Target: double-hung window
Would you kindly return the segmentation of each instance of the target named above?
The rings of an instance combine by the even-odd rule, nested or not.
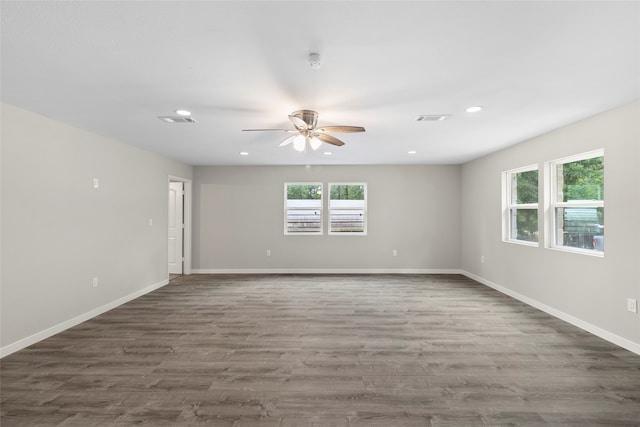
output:
[[[503,240],[537,245],[539,241],[538,212],[538,177],[539,177],[537,164],[527,167],[511,170],[503,173],[504,202]]]
[[[367,231],[367,188],[366,183],[329,183],[329,234],[352,235],[366,235]]]
[[[600,255],[604,254],[604,150],[595,151],[549,162],[548,167],[551,182],[550,195],[550,209],[553,234],[553,248],[590,253]]]
[[[323,214],[322,183],[285,183],[284,187],[285,197],[285,218],[284,233],[290,235],[294,234],[299,235],[313,235],[322,234]]]

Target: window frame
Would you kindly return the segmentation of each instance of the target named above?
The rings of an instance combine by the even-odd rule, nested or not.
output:
[[[283,187],[284,193],[284,235],[291,236],[296,235],[311,236],[309,235],[318,236],[324,234],[324,186],[322,182],[285,182]],[[293,185],[310,186],[319,186],[321,191],[320,204],[320,208],[294,208],[297,210],[319,211],[320,219],[320,229],[317,231],[290,232],[288,225],[289,224],[288,217],[289,217],[288,213],[290,209],[288,205],[288,187]]]
[[[528,246],[539,247],[542,234],[540,231],[540,191],[541,185],[539,165],[537,163],[505,171],[502,173],[503,193],[502,202],[503,200],[502,213],[503,218],[502,235],[502,241],[509,243],[513,243]],[[538,175],[538,194],[537,198],[538,202],[534,203],[516,203],[512,202],[513,178],[517,174],[531,171],[537,171]],[[513,212],[519,210],[535,210],[538,220],[538,241],[532,241],[522,240],[512,236],[512,232],[515,228]]]
[[[558,243],[558,220],[556,212],[558,208],[576,208],[583,207],[604,209],[605,205],[603,195],[603,200],[572,200],[565,202],[559,196],[563,190],[558,188],[558,166],[561,165],[599,157],[603,157],[604,162],[604,149],[599,149],[591,151],[552,160],[545,163],[545,172],[549,182],[547,194],[545,198],[545,225],[548,231],[545,238],[547,248],[567,252],[589,255],[599,257],[604,257],[604,250],[600,251],[592,249],[569,246],[562,245]],[[603,182],[603,188],[606,181],[606,177]],[[603,165],[603,179],[605,173]]]
[[[368,232],[368,212],[367,208],[368,202],[368,186],[366,182],[329,182],[327,188],[327,234],[337,236],[337,235],[344,236],[366,236]],[[349,232],[341,231],[333,231],[331,219],[332,211],[347,210],[352,210],[352,208],[332,208],[331,203],[331,192],[332,186],[362,186],[364,194],[363,207],[362,209],[364,218],[363,223],[363,231],[353,231]]]

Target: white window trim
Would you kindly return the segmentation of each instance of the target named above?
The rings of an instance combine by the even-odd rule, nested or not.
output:
[[[328,235],[339,236],[366,236],[368,229],[368,212],[367,208],[368,200],[368,187],[366,182],[329,182],[327,188],[327,206],[328,212],[326,216],[327,218],[328,226],[327,224]],[[331,209],[331,187],[335,185],[339,186],[343,185],[364,186],[364,230],[361,232],[335,232],[331,231],[331,211],[334,209]],[[341,210],[338,208],[334,210]]]
[[[540,173],[538,164],[533,164],[509,170],[502,173],[502,226],[502,240],[505,242],[534,247],[539,247],[542,234],[540,231],[540,213],[539,209],[540,203],[515,204],[511,202],[511,182],[511,178],[514,174],[536,170],[538,173],[538,201],[540,198]],[[534,209],[538,211],[538,242],[532,242],[511,238],[511,230],[512,226],[511,213],[512,208],[523,209]]]
[[[560,245],[556,244],[556,208],[573,207],[604,207],[604,201],[579,201],[557,202],[557,165],[579,161],[602,156],[604,157],[604,149],[590,151],[545,162],[545,182],[547,182],[544,198],[545,210],[544,220],[545,236],[545,247],[549,249],[604,258],[604,251],[597,251],[593,250]]]
[[[299,236],[297,235],[307,236],[311,235],[315,236],[324,235],[324,204],[325,190],[322,182],[285,182],[283,188],[284,193],[283,197],[284,205],[284,218],[283,222],[284,228],[284,234],[288,236]],[[312,232],[289,232],[287,227],[288,211],[289,209],[287,205],[288,197],[288,185],[315,185],[320,186],[322,191],[320,201],[320,230]],[[315,208],[314,209],[308,208],[308,210],[319,210]],[[300,210],[307,210],[304,208],[300,208]]]

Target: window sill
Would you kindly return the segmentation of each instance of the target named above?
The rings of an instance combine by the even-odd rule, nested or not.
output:
[[[556,251],[577,254],[590,256],[598,258],[604,258],[604,251],[598,251],[590,249],[585,249],[569,247],[559,246],[552,246],[548,248]]]
[[[535,247],[539,247],[539,243],[535,242],[531,242],[520,240],[503,240],[503,242],[508,243],[520,245],[524,246]]]
[[[320,236],[324,234],[320,232],[300,232],[286,233],[285,231],[284,236]]]
[[[329,232],[326,234],[333,236],[365,236],[368,234],[365,232]]]

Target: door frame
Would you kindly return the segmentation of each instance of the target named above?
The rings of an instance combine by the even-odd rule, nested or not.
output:
[[[169,175],[168,177],[167,188],[169,188],[169,182],[182,182],[183,184],[184,195],[183,204],[183,220],[184,224],[183,237],[183,255],[184,259],[183,266],[183,274],[188,275],[192,274],[192,255],[191,251],[192,245],[192,180],[190,179]],[[169,218],[169,199],[168,190],[167,192],[167,225]],[[167,236],[165,240],[167,246],[165,251],[168,255],[168,226],[166,230]],[[168,278],[168,260],[166,263],[167,273]]]

